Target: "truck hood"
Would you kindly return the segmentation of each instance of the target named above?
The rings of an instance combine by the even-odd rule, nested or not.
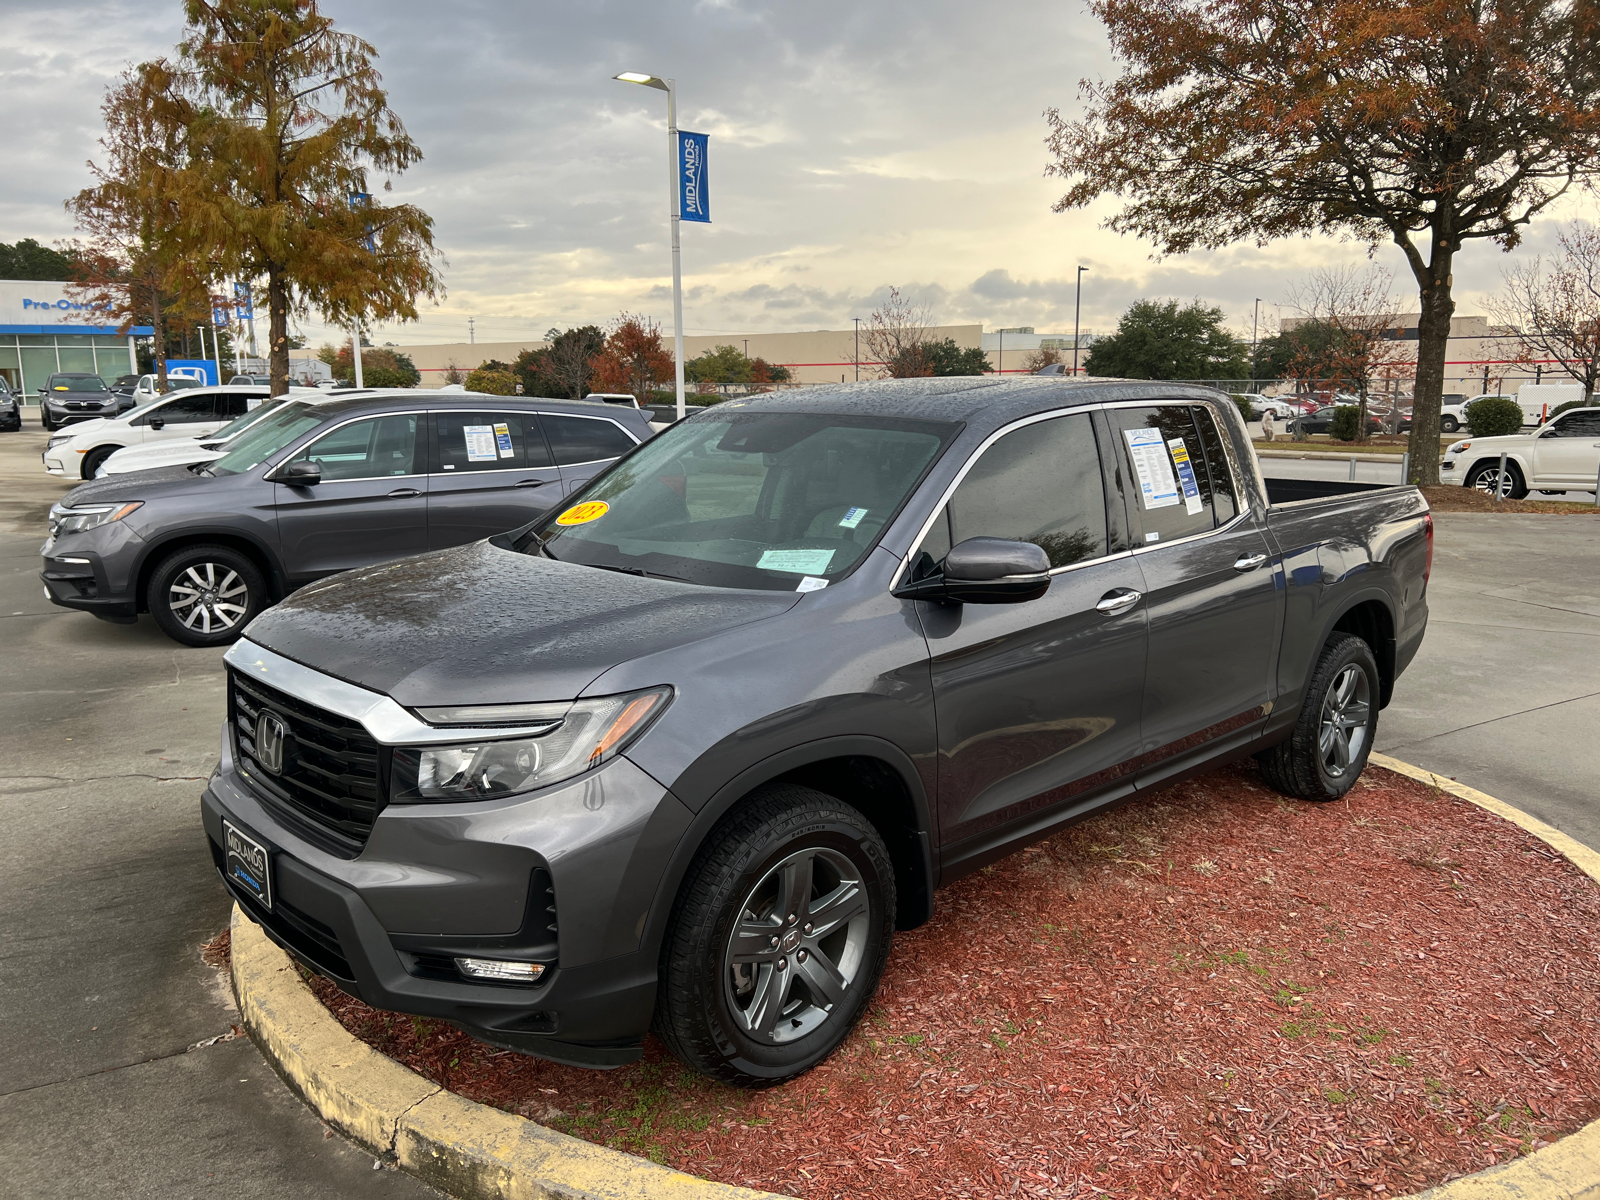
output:
[[[574,699],[607,669],[623,662],[716,635],[727,628],[780,615],[798,603],[798,593],[722,589],[630,575],[527,555],[481,542],[345,573],[305,588],[255,619],[246,630],[248,640],[311,668],[388,695],[405,706],[524,702]]]

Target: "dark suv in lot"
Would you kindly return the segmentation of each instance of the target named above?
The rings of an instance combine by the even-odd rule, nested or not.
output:
[[[296,957],[375,1007],[449,1020],[492,1044],[592,1067],[632,1062],[652,1026],[683,1061],[734,1084],[770,1084],[806,1070],[837,1047],[874,991],[894,933],[929,919],[936,887],[1117,802],[1250,753],[1275,788],[1312,801],[1341,796],[1364,768],[1381,709],[1424,636],[1432,522],[1416,488],[1292,481],[1289,493],[1268,493],[1233,401],[1199,387],[1044,378],[911,380],[791,391],[703,408],[637,448],[546,515],[517,530],[307,586],[258,618],[227,654],[229,689],[221,761],[202,798],[202,820],[219,873],[244,911]]]
[[[645,414],[589,403],[395,390],[352,393],[349,398],[314,404],[290,401],[239,436],[222,457],[209,462],[113,475],[83,483],[52,508],[41,577],[53,603],[129,623],[146,610],[172,638],[192,646],[230,643],[266,606],[306,583],[340,571],[468,542],[522,525],[541,514],[651,434]]]

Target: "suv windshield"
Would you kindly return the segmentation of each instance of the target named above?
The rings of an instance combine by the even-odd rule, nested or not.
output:
[[[779,590],[810,589],[843,576],[858,563],[960,426],[945,422],[794,413],[748,413],[696,419],[673,428],[644,444],[517,543],[517,549],[578,563],[717,586]]]
[[[96,391],[107,391],[107,386],[100,376],[78,375],[57,375],[51,376],[49,386],[50,390],[83,392]]]
[[[320,423],[323,419],[314,406],[301,402],[290,402],[282,405],[237,438],[226,454],[205,465],[205,469],[217,475],[231,475],[250,470],[271,454]]]

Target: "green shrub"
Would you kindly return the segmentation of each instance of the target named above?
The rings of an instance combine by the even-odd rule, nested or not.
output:
[[[1522,410],[1516,401],[1508,397],[1492,396],[1475,401],[1466,407],[1465,414],[1469,432],[1473,437],[1480,438],[1503,436],[1517,433],[1521,428],[1524,420]]]
[[[1359,440],[1361,431],[1361,417],[1359,405],[1340,405],[1335,410],[1330,426],[1330,434],[1334,439],[1345,442],[1353,442]]]
[[[1242,394],[1231,394],[1231,398],[1239,410],[1243,420],[1247,423],[1253,419],[1254,411],[1250,400]]]
[[[495,369],[486,365],[470,373],[465,382],[466,391],[507,396],[514,394],[516,378],[509,370]]]
[[[1552,420],[1560,414],[1572,409],[1596,406],[1593,397],[1584,399],[1565,402],[1550,411],[1547,418]]]

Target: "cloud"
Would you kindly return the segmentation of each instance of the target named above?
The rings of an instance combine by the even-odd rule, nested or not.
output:
[[[482,340],[538,337],[550,326],[603,320],[626,308],[671,320],[666,229],[665,96],[611,79],[621,69],[654,71],[677,79],[682,127],[710,133],[712,225],[684,229],[685,324],[694,332],[841,327],[871,311],[892,283],[933,307],[939,320],[1071,329],[1077,265],[1084,263],[1083,326],[1106,329],[1141,294],[1205,298],[1247,325],[1257,295],[1269,305],[1310,262],[1359,260],[1364,248],[1326,238],[1151,261],[1149,247],[1098,228],[1115,200],[1061,216],[1049,211],[1060,184],[1044,178],[1044,107],[1073,108],[1077,79],[1104,73],[1108,52],[1102,32],[1075,7],[1025,0],[998,9],[950,0],[815,0],[800,6],[773,0],[594,0],[582,5],[325,0],[324,11],[377,47],[391,102],[426,156],[395,183],[394,193],[433,214],[450,297],[413,327],[383,330],[378,340],[464,341],[470,315]],[[7,189],[0,196],[0,240],[61,238],[73,232],[61,201],[87,183],[105,86],[126,63],[169,52],[182,33],[180,5],[60,4],[58,0],[7,0],[7,52],[0,60],[0,111],[7,113]],[[1498,283],[1498,252],[1475,246],[1457,261],[1464,301]]]

